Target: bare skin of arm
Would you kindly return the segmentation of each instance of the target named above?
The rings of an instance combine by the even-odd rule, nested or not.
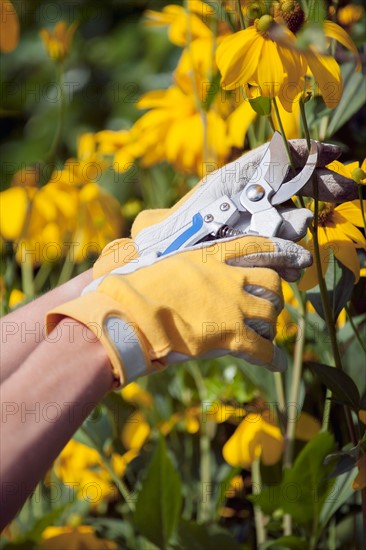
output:
[[[2,412],[2,430],[1,439],[6,444],[0,446],[1,512],[0,515],[1,529],[11,520],[68,441],[83,421],[105,394],[113,388],[114,382],[109,361],[102,345],[84,325],[66,318],[56,328],[47,339],[42,341],[22,364],[1,386]]]
[[[92,281],[92,270],[88,270],[71,280],[47,293],[36,300],[18,309],[4,317],[0,320],[1,338],[1,368],[0,383],[2,383],[13,373],[14,373],[33,351],[45,338],[45,316],[47,311],[80,295],[84,287]]]

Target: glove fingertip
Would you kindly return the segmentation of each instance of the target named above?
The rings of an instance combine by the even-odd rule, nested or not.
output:
[[[334,144],[322,143],[318,143],[318,158],[317,167],[324,167],[328,164],[339,158],[342,152],[341,148]]]

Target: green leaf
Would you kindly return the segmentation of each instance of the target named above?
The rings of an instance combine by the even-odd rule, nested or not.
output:
[[[340,313],[349,300],[353,291],[355,280],[353,273],[336,259],[332,251],[329,249],[329,263],[325,278],[326,285],[328,290],[328,296],[329,302],[332,306],[334,322],[336,321]],[[306,293],[309,300],[319,315],[324,319],[324,316],[319,286]]]
[[[323,384],[332,391],[334,398],[341,403],[345,404],[357,411],[360,406],[360,397],[358,389],[351,377],[343,371],[330,366],[319,363],[309,362],[305,364],[310,367],[319,377]]]
[[[366,91],[366,80],[363,74],[355,71],[354,63],[350,62],[342,65],[341,69],[344,88],[341,100],[336,109],[332,110],[331,119],[327,128],[326,138],[329,138],[351,118],[353,114],[357,112],[365,103]]]
[[[328,433],[319,433],[307,443],[298,456],[292,468],[285,470],[281,484],[264,489],[260,494],[251,498],[266,514],[271,515],[276,509],[281,509],[286,513],[290,514],[295,522],[308,526],[318,521],[322,507],[333,484],[333,480],[325,480],[332,468],[324,463],[324,458],[332,451],[334,444],[334,437]]]
[[[256,97],[258,98],[250,99],[249,101],[252,108],[255,112],[261,116],[269,116],[271,113],[271,99],[266,97]]]
[[[37,542],[40,540],[43,532],[48,526],[53,526],[61,516],[65,510],[71,506],[72,502],[69,502],[52,510],[37,520],[37,521],[30,531],[26,535],[26,539],[31,539]]]
[[[175,530],[180,514],[182,501],[181,486],[181,480],[168,455],[165,440],[161,437],[154,453],[138,496],[134,518],[137,526],[142,535],[162,549],[168,548],[169,541]]]
[[[324,0],[309,0],[308,4],[308,8],[307,19],[309,22],[322,23],[325,19],[327,15],[327,8],[326,4]]]
[[[240,544],[234,539],[230,532],[216,525],[200,525],[192,521],[186,521],[182,520],[179,525],[178,530],[178,546],[179,550],[185,549],[194,550],[215,550],[225,548],[232,550],[240,550],[241,548]]]
[[[356,468],[336,478],[335,482],[323,505],[320,517],[320,525],[324,528],[328,522],[334,515],[337,510],[354,494],[354,490],[352,487],[352,483],[355,477],[357,471]]]
[[[76,432],[73,437],[78,442],[100,451],[104,448],[104,446],[112,440],[114,435],[112,422],[110,417],[104,406],[98,405],[87,418],[81,427]]]
[[[279,538],[274,541],[269,541],[261,546],[261,550],[266,550],[269,548],[273,550],[306,550],[308,549],[308,541],[298,537],[291,535],[287,536],[283,536]]]

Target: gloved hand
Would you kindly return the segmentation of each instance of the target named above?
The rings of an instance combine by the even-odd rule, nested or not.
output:
[[[132,239],[122,239],[109,243],[94,266],[94,277],[96,278],[153,250],[165,250],[167,241],[172,240],[172,235],[177,235],[184,231],[191,223],[194,213],[214,200],[226,194],[230,197],[236,193],[241,191],[253,174],[262,159],[267,144],[265,144],[209,175],[200,182],[175,205],[171,209],[145,210],[138,215],[132,227],[131,234]],[[341,152],[338,146],[327,144],[319,144],[318,162],[316,171],[320,200],[335,202],[342,202],[355,199],[358,195],[358,190],[355,182],[325,168],[327,164],[338,158]],[[312,213],[308,209],[287,208],[281,207],[281,213],[285,220],[280,229],[279,237],[296,242],[305,236],[309,224],[312,218]],[[306,140],[290,140],[290,145],[296,166],[302,168],[308,156]],[[301,191],[302,195],[313,196],[313,189],[310,181]]]
[[[222,240],[212,244],[207,242],[160,258],[153,253],[140,258],[95,281],[86,288],[82,296],[51,311],[46,318],[48,332],[65,316],[73,318],[87,325],[101,341],[109,356],[115,376],[122,386],[140,376],[174,363],[197,357],[202,358],[232,354],[274,371],[283,371],[286,367],[285,355],[273,345],[276,318],[283,306],[280,277],[273,270],[265,267],[281,266],[280,272],[292,275],[311,263],[311,256],[306,250],[291,242],[249,235],[238,238]]]

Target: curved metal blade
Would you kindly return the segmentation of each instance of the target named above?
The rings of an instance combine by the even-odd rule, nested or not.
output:
[[[312,140],[310,152],[306,163],[304,167],[300,173],[288,182],[282,184],[276,193],[272,196],[271,200],[271,204],[274,205],[280,204],[291,198],[294,195],[308,182],[315,170],[318,157],[318,152],[317,143]]]
[[[289,162],[287,152],[283,142],[283,139],[280,133],[276,131],[273,136],[269,145],[269,147],[261,163],[265,168],[268,164],[268,168],[264,176],[264,178],[274,191],[278,191],[287,175],[289,167]],[[270,155],[268,159],[268,154]]]

